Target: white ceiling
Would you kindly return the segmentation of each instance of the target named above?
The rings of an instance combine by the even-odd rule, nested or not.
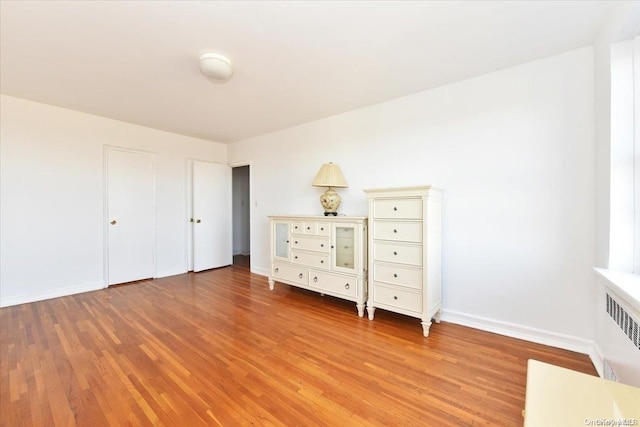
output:
[[[227,143],[307,122],[592,44],[601,23],[611,11],[614,1],[491,1],[431,2],[307,1],[294,2],[134,1],[1,1],[0,6],[0,91],[5,94],[177,133]],[[226,54],[234,65],[234,77],[225,84],[210,82],[199,73],[198,56],[205,51]]]

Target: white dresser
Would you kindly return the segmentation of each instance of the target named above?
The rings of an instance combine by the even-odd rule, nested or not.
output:
[[[274,289],[275,281],[356,302],[358,315],[363,318],[366,298],[367,217],[284,216],[270,216],[271,236],[271,274],[269,278],[270,290]]]
[[[374,319],[375,308],[388,310],[421,319],[424,337],[428,336],[432,318],[439,322],[441,311],[441,198],[442,190],[429,186],[365,190],[369,205],[369,273],[367,309],[370,321]]]

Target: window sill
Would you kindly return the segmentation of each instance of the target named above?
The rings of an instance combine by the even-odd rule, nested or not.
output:
[[[605,286],[621,297],[631,308],[635,309],[636,313],[640,313],[640,275],[631,273],[619,272],[601,268],[594,268],[594,270],[606,279]]]

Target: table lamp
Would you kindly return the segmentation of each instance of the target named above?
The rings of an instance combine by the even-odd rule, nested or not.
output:
[[[328,187],[326,191],[320,196],[320,201],[324,209],[324,215],[328,216],[332,215],[337,217],[337,210],[341,202],[341,198],[332,187],[342,188],[346,188],[347,184],[339,166],[330,162],[322,165],[313,182],[312,185],[318,187]]]

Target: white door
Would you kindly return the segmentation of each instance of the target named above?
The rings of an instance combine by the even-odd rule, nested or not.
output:
[[[232,264],[232,208],[231,169],[228,165],[198,161],[193,161],[192,190],[193,266],[195,272],[225,266]]]
[[[112,285],[154,277],[154,159],[152,154],[114,149],[106,149],[107,159],[106,177],[107,185],[107,242],[108,284]]]

